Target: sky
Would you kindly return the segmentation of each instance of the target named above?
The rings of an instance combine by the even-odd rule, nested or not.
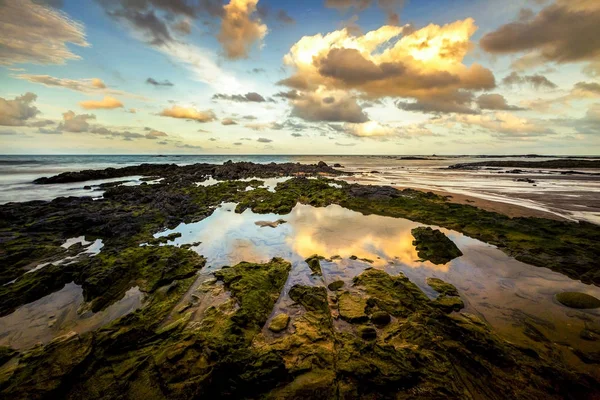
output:
[[[0,154],[380,154],[422,155],[439,154],[547,154],[600,155],[600,0],[583,0],[279,0],[0,0]]]

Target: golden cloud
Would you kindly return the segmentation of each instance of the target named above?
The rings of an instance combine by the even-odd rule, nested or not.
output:
[[[231,59],[236,59],[247,58],[250,47],[255,43],[260,41],[266,36],[268,29],[266,25],[257,17],[253,16],[257,7],[258,0],[231,0],[229,4],[225,5],[221,28],[218,38],[225,51],[225,55]]]
[[[600,2],[596,0],[558,0],[542,9],[535,17],[527,20],[509,23],[486,35],[480,41],[481,47],[488,52],[496,54],[526,53],[515,64],[516,66],[524,68],[542,64],[547,61],[563,63],[586,61],[596,62],[600,61]]]
[[[202,111],[196,110],[195,108],[191,107],[171,106],[173,107],[162,110],[158,115],[168,117],[182,119],[192,120],[203,123],[210,122],[216,120],[216,116],[212,110]]]
[[[385,26],[360,36],[352,36],[346,28],[325,35],[305,36],[298,41],[284,58],[284,62],[295,69],[295,74],[279,83],[298,90],[314,91],[318,89],[355,91],[363,97],[370,98],[395,97],[412,98],[422,102],[452,102],[464,99],[464,95],[458,96],[459,91],[487,90],[495,87],[495,78],[490,70],[475,63],[469,66],[462,62],[473,46],[470,39],[477,29],[473,19],[469,18],[442,26],[432,24],[418,30],[408,27]]]
[[[113,109],[120,108],[124,107],[123,103],[117,99],[109,96],[107,96],[103,99],[98,101],[94,100],[81,101],[79,104],[82,108],[89,110],[92,109]]]

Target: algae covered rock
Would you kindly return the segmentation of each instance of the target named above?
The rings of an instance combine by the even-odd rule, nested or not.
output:
[[[340,280],[338,280],[329,284],[328,287],[329,290],[334,292],[340,289],[344,286],[344,282]]]
[[[452,296],[458,296],[458,292],[455,286],[444,281],[438,278],[427,277],[426,283],[437,292],[441,295]]]
[[[325,287],[315,287],[299,285],[293,285],[288,294],[293,301],[300,304],[308,310],[313,311],[319,311],[323,312],[329,309],[328,306],[327,293]]]
[[[286,329],[289,323],[290,319],[289,315],[282,313],[283,314],[279,314],[272,319],[270,324],[269,326],[269,330],[274,331],[272,332],[278,333]]]
[[[317,275],[322,276],[322,272],[320,263],[320,259],[321,260],[325,258],[316,254],[315,254],[305,260],[307,263],[312,272],[312,275]]]
[[[391,321],[391,317],[387,312],[383,311],[377,311],[372,314],[370,318],[372,323],[378,326],[383,326],[388,325]]]
[[[436,298],[435,304],[442,310],[447,313],[454,311],[459,311],[464,307],[464,303],[460,297],[454,296],[447,296],[443,295]]]
[[[600,300],[593,296],[584,293],[576,292],[564,292],[556,294],[556,300],[567,307],[579,309],[592,309],[600,307]]]
[[[371,326],[362,326],[358,328],[358,333],[359,335],[362,339],[370,341],[371,340],[375,340],[377,336],[377,332],[375,328]]]
[[[340,318],[351,323],[360,323],[365,322],[369,319],[366,313],[367,301],[365,297],[358,294],[351,293],[347,291],[338,295],[338,306]]]
[[[428,260],[437,265],[447,263],[453,259],[459,257],[463,254],[457,246],[439,230],[434,230],[429,227],[419,227],[413,229],[411,231],[414,238],[413,245],[415,245],[419,257],[424,260]]]

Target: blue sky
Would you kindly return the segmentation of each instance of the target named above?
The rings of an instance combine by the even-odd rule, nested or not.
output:
[[[600,143],[600,4],[589,0],[508,1],[440,0],[319,0],[303,1],[245,0],[141,0],[133,3],[126,0],[4,0],[0,7],[0,153],[25,154],[95,153],[304,154],[505,154],[528,153],[598,154]],[[581,29],[574,29],[572,20],[581,21]]]

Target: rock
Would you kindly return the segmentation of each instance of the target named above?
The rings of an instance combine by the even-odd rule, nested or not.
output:
[[[584,293],[576,292],[562,292],[555,295],[557,301],[566,306],[571,308],[582,309],[592,309],[600,307],[600,300],[593,296]]]
[[[275,228],[280,225],[285,223],[288,222],[282,219],[279,219],[275,221],[257,221],[256,220],[255,225],[262,227],[268,227]]]
[[[283,313],[279,314],[272,319],[268,329],[276,333],[278,333],[286,329],[290,320],[290,318],[287,314]]]
[[[599,340],[599,336],[593,332],[587,329],[583,329],[580,333],[580,338],[581,338],[588,341],[595,341]]]
[[[340,280],[338,280],[333,282],[328,285],[328,289],[331,291],[336,291],[340,289],[344,286],[344,282]]]
[[[435,303],[443,312],[450,313],[454,311],[459,311],[464,307],[464,303],[460,297],[448,296],[441,295],[436,299]]]
[[[332,166],[335,168],[344,168],[341,164],[337,163],[336,163]]]
[[[323,287],[317,287],[298,285],[294,285],[289,291],[289,295],[292,300],[302,305],[306,309],[310,311],[319,311],[324,312],[329,310],[326,289]]]
[[[572,352],[579,357],[584,363],[589,364],[600,364],[600,351],[592,352],[585,352],[581,350],[577,349],[576,349]]]
[[[353,255],[352,255],[348,258],[351,260],[357,260],[358,258],[357,256]]]
[[[325,162],[321,161],[318,161],[320,162],[316,165],[319,167],[328,167],[328,166]]]
[[[306,261],[307,263],[312,272],[312,275],[317,275],[322,276],[322,272],[320,263],[320,259],[321,260],[325,258],[316,254],[304,260]]]
[[[426,279],[426,283],[437,292],[441,295],[452,296],[457,296],[459,295],[456,287],[438,278],[429,277]]]
[[[351,323],[362,323],[368,321],[368,317],[365,311],[367,306],[367,302],[364,296],[347,292],[345,292],[338,295],[338,307],[340,318]]]
[[[368,341],[375,340],[377,337],[377,332],[375,328],[370,326],[362,326],[358,328],[358,330],[359,336],[363,339]]]
[[[371,322],[374,324],[378,326],[383,326],[388,325],[391,321],[391,317],[387,312],[381,311],[375,311],[371,316]]]
[[[441,264],[445,264],[463,254],[457,246],[439,230],[434,230],[429,227],[418,227],[411,231],[414,238],[413,245],[415,245],[419,257],[424,260],[428,260],[437,265]]]

